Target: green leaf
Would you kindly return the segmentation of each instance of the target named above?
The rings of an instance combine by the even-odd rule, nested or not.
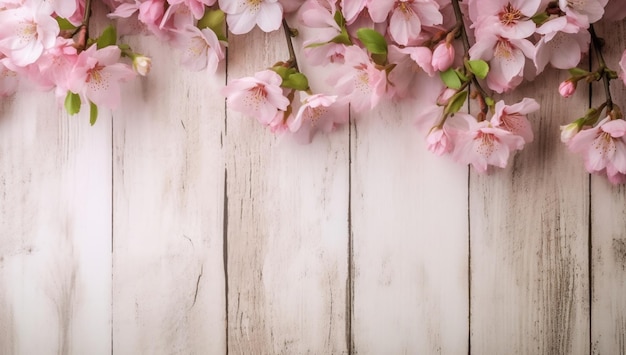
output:
[[[466,66],[468,70],[474,74],[477,78],[481,79],[485,79],[489,71],[489,66],[487,62],[481,59],[477,59],[479,60],[470,60],[466,62]]]
[[[579,68],[575,67],[568,70],[571,76],[585,76],[589,74],[590,73],[586,70]]]
[[[204,14],[202,18],[198,21],[197,26],[200,29],[210,28],[216,35],[219,40],[226,41],[227,39],[224,32],[225,24],[225,14],[222,10],[218,9],[213,10],[209,9]]]
[[[366,28],[362,28],[357,31],[357,36],[369,52],[373,54],[387,54],[388,52],[387,43],[383,36],[374,29]]]
[[[549,15],[544,11],[544,12],[536,14],[536,15],[531,18],[531,19],[537,26],[541,26],[544,23],[549,19]]]
[[[308,79],[304,74],[300,73],[295,73],[288,76],[288,78],[283,80],[281,87],[285,88],[289,88],[302,91],[305,91],[309,89]]]
[[[275,72],[281,77],[283,81],[288,79],[290,75],[297,73],[297,72],[294,68],[286,67],[281,65],[277,65],[269,69]]]
[[[456,94],[449,100],[448,104],[444,110],[444,114],[453,114],[457,112],[462,108],[466,101],[467,97],[467,91],[461,91]]]
[[[117,36],[115,27],[111,25],[106,28],[98,38],[96,42],[98,50],[99,49],[112,45],[116,45]]]
[[[457,90],[461,88],[462,84],[462,83],[458,75],[455,71],[455,70],[451,68],[443,72],[440,72],[440,76],[445,85],[449,88]]]
[[[81,107],[81,100],[79,95],[70,91],[68,91],[64,103],[65,108],[69,115],[73,115],[79,112]]]
[[[97,105],[96,105],[92,102],[90,102],[90,125],[92,125],[93,126],[96,122],[98,115],[98,110]]]
[[[344,27],[345,29],[345,19],[342,13],[338,8],[335,12],[334,17],[334,19],[338,26],[343,29]]]
[[[65,18],[57,17],[56,20],[59,26],[60,30],[74,30],[78,27],[75,26],[66,19]]]

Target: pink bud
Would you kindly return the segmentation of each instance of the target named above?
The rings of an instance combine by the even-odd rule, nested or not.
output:
[[[436,103],[440,106],[446,106],[449,102],[449,101],[457,92],[458,91],[450,88],[445,88],[440,94],[437,99]]]
[[[576,90],[576,82],[574,82],[570,80],[566,80],[559,85],[559,92],[562,97],[567,98],[571,97],[575,92]]]
[[[434,128],[428,135],[426,139],[428,146],[428,150],[439,156],[449,152],[452,150],[452,142],[450,141],[448,136],[443,129],[439,128]]]
[[[434,49],[431,62],[432,66],[435,71],[444,71],[448,69],[452,64],[454,60],[455,52],[454,48],[451,44],[443,42],[445,43],[441,43]]]

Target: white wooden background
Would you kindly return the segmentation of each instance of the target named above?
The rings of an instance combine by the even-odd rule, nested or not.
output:
[[[218,91],[227,81],[251,74],[289,56],[281,32],[266,35],[256,30],[247,36],[231,36],[228,57],[215,76],[183,70],[169,48],[151,39],[136,37],[124,39],[155,59],[152,74],[125,87],[122,107],[114,112],[103,112],[94,128],[85,114],[67,118],[50,93],[23,93],[1,101],[0,130],[0,354],[516,354],[617,354],[626,352],[626,190],[584,172],[581,159],[569,153],[559,139],[559,126],[578,116],[589,106],[589,90],[582,88],[568,102],[559,97],[555,87],[565,74],[550,74],[527,86],[511,99],[532,95],[542,102],[541,114],[532,115],[536,139],[505,168],[486,177],[426,151],[422,135],[414,128],[415,106],[384,104],[369,114],[353,115],[349,126],[304,146],[274,136],[253,120],[229,110]],[[608,63],[615,68],[625,42],[626,25],[611,27]],[[626,107],[626,92],[614,84],[619,103]]]

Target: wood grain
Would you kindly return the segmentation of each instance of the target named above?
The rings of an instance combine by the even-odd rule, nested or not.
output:
[[[414,118],[421,106],[417,103],[408,102],[402,105],[386,103],[369,113],[354,115],[355,123],[352,127],[351,163],[351,222],[353,253],[353,312],[352,323],[355,354],[452,354],[467,353],[468,319],[468,275],[467,168],[427,152],[424,132],[416,130]],[[421,87],[428,90],[432,86],[425,84]]]
[[[252,118],[228,110],[226,144],[227,173],[228,351],[235,354],[346,354],[346,305],[348,226],[348,129],[320,137],[310,145],[299,145],[286,136],[278,138]],[[229,40],[229,55],[228,80],[249,76],[280,61],[285,61],[289,56],[282,31],[265,34],[256,29],[245,36],[232,36]]]
[[[472,173],[470,180],[471,320],[471,351],[478,354],[583,354],[589,351],[588,210],[588,178],[578,158],[569,152],[559,138],[559,125],[568,123],[584,114],[588,107],[588,92],[582,88],[568,102],[558,95],[558,84],[568,73],[544,74],[514,95],[507,96],[506,103],[513,104],[524,96],[533,97],[542,104],[540,112],[529,116],[534,128],[535,140],[513,158],[506,169],[493,171],[487,176]]]
[[[91,128],[85,112],[71,118],[61,112],[52,93],[22,92],[16,96],[2,101],[0,121],[0,354],[110,354],[111,280],[110,244],[111,240],[111,121],[107,112],[101,112],[101,119],[97,126]]]
[[[114,115],[114,156],[113,345],[115,354],[220,354],[226,352],[223,240],[224,172],[222,145],[224,123],[224,102],[216,97],[225,80],[225,68],[221,67],[216,75],[205,72],[191,72],[178,64],[178,52],[150,37],[135,37],[127,40],[135,50],[154,57],[152,71],[148,77],[139,79],[127,88],[122,109]]]
[[[591,322],[593,354],[626,354],[626,283],[626,189],[622,186],[612,186],[605,177],[593,175],[591,179],[591,225],[592,293]],[[618,23],[606,24],[595,29],[598,35],[605,38],[607,44],[603,49],[607,65],[612,69],[619,69],[618,63],[626,44],[626,23],[623,21]],[[611,81],[611,90],[615,101],[622,109],[626,109],[626,91],[621,80]],[[600,83],[594,85],[594,105],[598,105],[606,99]]]

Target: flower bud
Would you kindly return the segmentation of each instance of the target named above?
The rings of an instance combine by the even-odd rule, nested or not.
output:
[[[576,82],[569,79],[567,80],[562,82],[559,86],[559,92],[562,97],[567,98],[571,97],[574,93],[576,90],[577,83]]]
[[[450,152],[453,148],[452,143],[447,135],[443,129],[436,127],[434,127],[428,135],[426,139],[428,147],[428,150],[439,156],[441,156],[446,153]]]
[[[431,62],[432,67],[436,71],[444,71],[451,67],[454,60],[455,52],[454,48],[451,44],[443,42],[441,43],[434,49]]]
[[[437,99],[436,103],[440,106],[446,106],[451,98],[458,92],[454,89],[449,88],[445,88],[440,94]]]
[[[584,117],[582,118],[577,120],[569,124],[564,126],[560,126],[561,132],[561,141],[564,143],[568,143],[580,130],[584,121]]]
[[[151,68],[151,58],[141,55],[137,55],[133,57],[133,63],[132,61],[133,68],[138,74],[142,76],[146,76],[149,72]]]

